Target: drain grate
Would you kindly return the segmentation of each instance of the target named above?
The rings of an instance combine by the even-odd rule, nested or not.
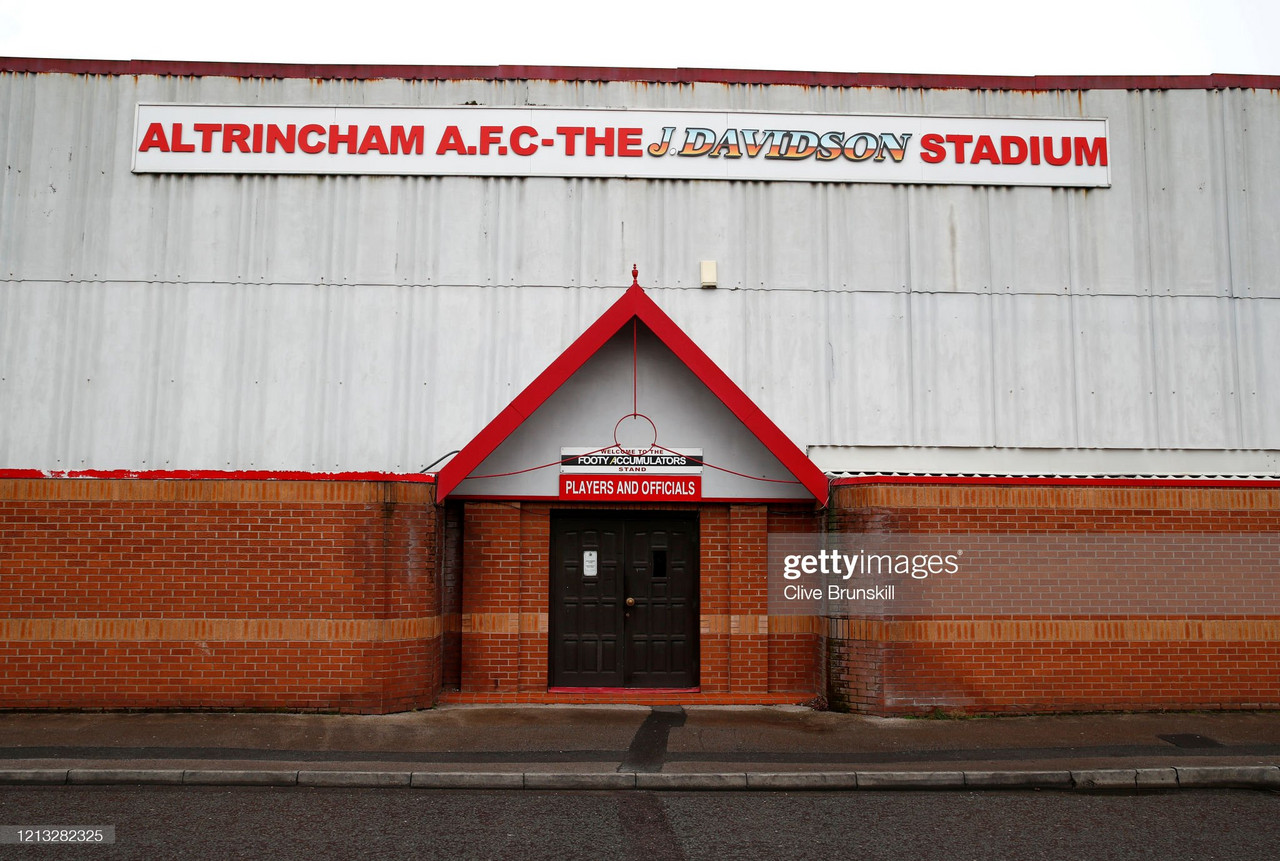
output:
[[[1223,747],[1222,743],[1202,735],[1190,733],[1182,734],[1164,734],[1158,735],[1159,738],[1180,748],[1212,748]]]

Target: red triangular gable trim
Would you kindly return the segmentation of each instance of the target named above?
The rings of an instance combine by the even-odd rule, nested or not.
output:
[[[440,471],[437,478],[437,500],[443,500],[503,442],[523,421],[529,417],[612,337],[634,318],[645,324],[821,504],[825,505],[828,494],[828,478],[637,284],[633,285],[590,326]]]

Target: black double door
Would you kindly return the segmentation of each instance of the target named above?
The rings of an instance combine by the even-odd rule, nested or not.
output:
[[[550,627],[550,678],[554,687],[692,687],[697,685],[698,621],[697,594],[697,522],[693,516],[655,515],[643,517],[594,514],[561,515],[553,518]]]

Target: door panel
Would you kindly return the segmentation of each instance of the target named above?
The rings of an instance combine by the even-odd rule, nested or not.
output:
[[[624,667],[627,685],[641,687],[677,687],[691,685],[694,674],[691,638],[696,628],[693,600],[696,590],[690,558],[690,524],[677,522],[637,522],[628,532],[624,592],[636,602],[625,622],[626,663]]]
[[[572,687],[618,686],[622,684],[620,645],[622,625],[622,604],[618,594],[621,579],[623,536],[620,531],[621,522],[567,520],[559,522],[553,538],[553,597],[550,628],[557,632],[552,644],[553,684]],[[585,554],[596,553],[595,575],[585,569]]]
[[[643,518],[600,515],[555,517],[552,529],[551,685],[567,687],[689,687],[697,685],[697,528],[693,517],[668,516]],[[596,575],[592,576],[585,555],[594,551]]]

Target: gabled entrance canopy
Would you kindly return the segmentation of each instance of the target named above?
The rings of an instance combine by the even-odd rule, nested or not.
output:
[[[633,280],[632,286],[530,384],[439,472],[437,500],[453,495],[469,497],[557,498],[545,490],[545,475],[559,473],[561,446],[587,447],[613,445],[606,432],[618,410],[598,417],[594,425],[580,417],[591,409],[609,410],[601,401],[617,397],[621,374],[625,372],[625,412],[647,420],[644,401],[633,410],[633,396],[647,380],[646,401],[659,400],[669,419],[658,418],[655,430],[664,445],[696,445],[704,453],[696,456],[712,487],[719,478],[733,481],[730,492],[707,494],[710,499],[812,499],[825,506],[828,494],[828,478]],[[538,472],[544,479],[537,491],[510,489],[516,478]],[[667,438],[668,427],[682,438]],[[523,434],[531,439],[513,442]]]

